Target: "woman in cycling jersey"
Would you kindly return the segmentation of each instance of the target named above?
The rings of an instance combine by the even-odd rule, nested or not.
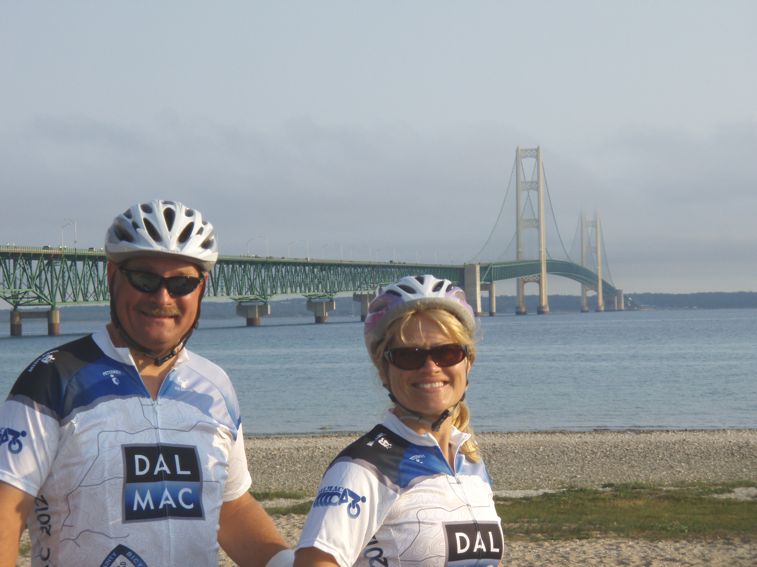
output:
[[[474,337],[477,322],[462,289],[445,280],[428,275],[406,277],[387,287],[371,302],[365,324],[365,344],[393,404],[381,423],[341,452],[326,470],[302,532],[294,567],[396,566],[401,565],[484,567],[499,565],[503,551],[503,534],[492,496],[491,484],[469,424],[470,413],[464,398],[476,353]]]

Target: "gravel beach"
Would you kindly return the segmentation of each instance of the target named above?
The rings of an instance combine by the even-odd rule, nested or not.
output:
[[[478,438],[496,493],[516,496],[530,491],[571,487],[597,487],[607,483],[643,482],[662,487],[693,482],[718,483],[733,481],[757,481],[757,430],[708,430],[704,431],[642,431],[566,433],[482,433]],[[506,533],[505,565],[514,567],[537,566],[565,567],[572,566],[670,566],[753,567],[757,565],[757,540],[675,541],[651,542],[610,538],[536,543],[508,542]],[[322,473],[333,457],[358,434],[250,437],[246,440],[248,460],[256,492],[291,491],[314,495]],[[291,545],[296,544],[305,516],[289,515],[274,518],[278,527]],[[751,490],[735,496],[757,501],[757,491]],[[219,565],[228,567],[234,565],[222,552]],[[18,566],[30,565],[28,556],[19,561]]]
[[[566,433],[482,433],[477,436],[495,491],[599,486],[606,483],[641,482],[663,486],[689,482],[723,482],[739,480],[757,481],[757,430],[702,430],[696,431],[642,431]],[[247,440],[248,458],[255,491],[288,490],[314,494],[323,471],[340,450],[358,435],[346,435],[252,437]]]

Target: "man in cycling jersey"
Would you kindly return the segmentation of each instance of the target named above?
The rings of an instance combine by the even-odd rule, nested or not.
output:
[[[291,564],[292,555],[266,511],[252,498],[237,395],[227,375],[220,367],[184,347],[199,319],[201,300],[218,253],[214,228],[200,213],[177,202],[156,200],[135,205],[116,218],[105,236],[111,320],[105,328],[43,354],[22,372],[0,410],[0,428],[15,433],[13,448],[8,443],[0,447],[0,567],[16,566],[20,536],[26,524],[32,541],[32,565],[165,567],[174,565],[217,566],[219,544],[238,565],[278,567]]]

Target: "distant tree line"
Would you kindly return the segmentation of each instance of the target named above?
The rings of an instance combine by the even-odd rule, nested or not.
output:
[[[638,308],[673,309],[720,309],[743,308],[757,308],[757,292],[701,292],[697,293],[678,294],[666,293],[636,293],[627,295],[631,306]]]
[[[701,292],[697,293],[676,294],[672,293],[628,293],[625,297],[625,306],[626,310],[641,309],[721,309],[744,308],[757,308],[757,292]],[[550,295],[549,300],[550,311],[580,311],[581,300],[580,296],[566,295]],[[514,312],[517,299],[513,296],[497,296],[497,312],[505,313]],[[537,296],[526,296],[526,303],[529,313],[536,312],[538,300]],[[589,309],[594,310],[596,306],[596,296],[592,294],[588,297]],[[488,302],[484,296],[482,300],[482,310],[486,312],[488,308]],[[606,301],[606,307],[610,309],[611,303]]]

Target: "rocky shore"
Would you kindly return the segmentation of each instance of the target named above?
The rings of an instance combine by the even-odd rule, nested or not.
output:
[[[477,436],[495,491],[600,486],[607,483],[643,482],[662,486],[691,482],[724,482],[740,480],[757,480],[757,430],[698,430],[694,431],[658,431],[519,433],[482,433]],[[253,479],[253,491],[289,490],[314,494],[323,471],[340,450],[358,435],[340,435],[251,437],[247,441],[248,461]]]

